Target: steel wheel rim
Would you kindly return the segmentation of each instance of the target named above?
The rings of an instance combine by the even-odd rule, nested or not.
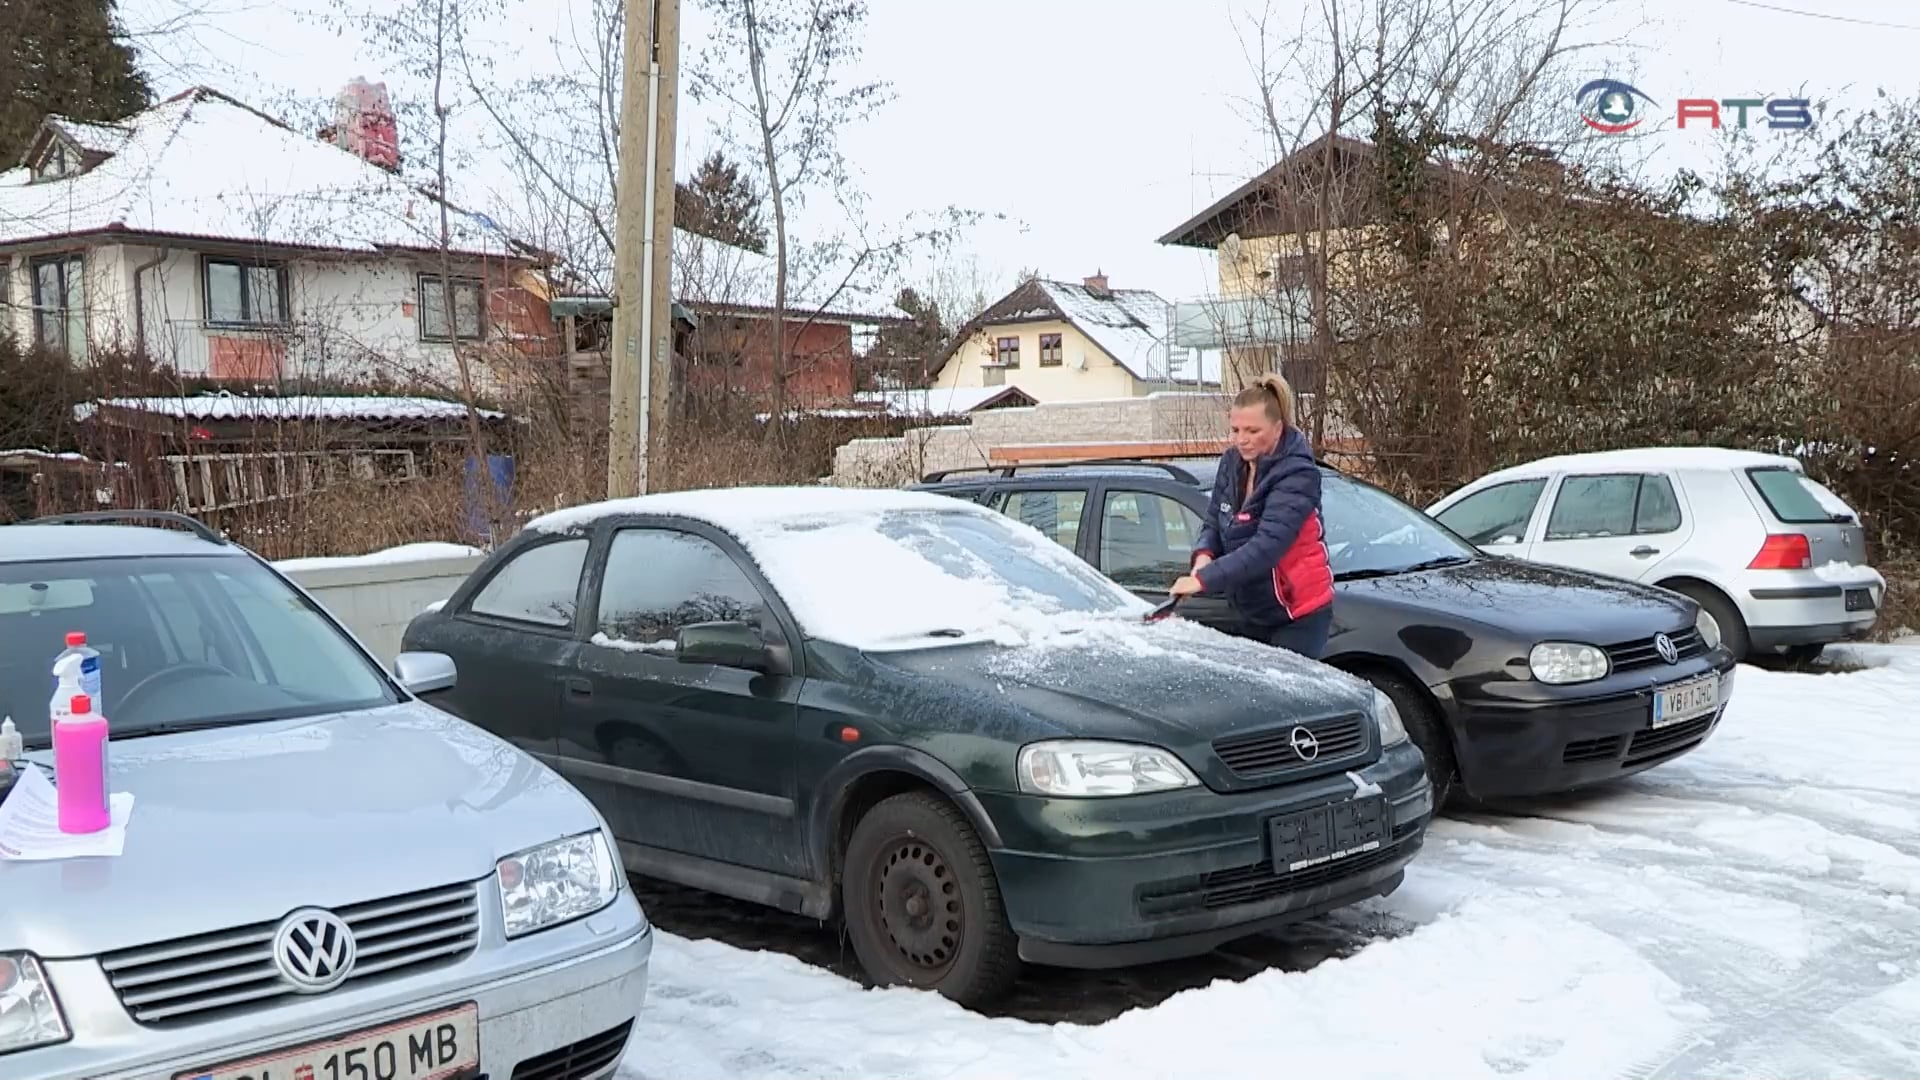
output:
[[[877,861],[874,901],[881,934],[897,961],[915,981],[937,979],[952,968],[964,938],[965,911],[958,881],[943,855],[934,846],[918,838],[903,837],[886,846]]]

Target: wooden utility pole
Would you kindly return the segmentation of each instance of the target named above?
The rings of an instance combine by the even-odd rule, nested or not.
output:
[[[610,382],[607,496],[620,499],[647,491],[647,460],[655,402],[664,396],[666,378],[659,353],[671,358],[670,264],[673,211],[673,114],[677,104],[678,0],[642,0],[626,4],[614,259],[615,301]],[[664,339],[668,344],[664,351],[655,344]]]
[[[649,226],[652,230],[651,355],[644,417],[652,423],[643,423],[640,432],[643,453],[640,480],[642,491],[648,488],[646,464],[668,426],[661,422],[670,417],[671,382],[675,374],[673,360],[673,324],[671,314],[673,237],[676,212],[676,143],[680,40],[680,0],[653,0],[655,9],[656,103],[655,108],[656,126],[653,174],[653,213]]]

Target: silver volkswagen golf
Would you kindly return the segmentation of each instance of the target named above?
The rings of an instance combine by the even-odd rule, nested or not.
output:
[[[390,676],[346,630],[268,564],[185,517],[172,519],[195,530],[101,524],[88,516],[0,527],[0,706],[26,737],[25,769],[58,784],[49,743],[50,663],[76,629],[100,652],[112,791],[133,796],[119,854],[25,862],[0,850],[0,1077],[28,1080],[591,1080],[615,1072],[645,995],[653,934],[621,871],[606,823],[577,790],[528,755],[414,697],[450,685],[456,674],[446,656],[403,654]]]

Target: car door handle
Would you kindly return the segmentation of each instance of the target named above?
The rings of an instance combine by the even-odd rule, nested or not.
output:
[[[1636,557],[1643,558],[1658,553],[1659,549],[1645,545],[1641,545],[1631,550],[1630,554]]]
[[[568,696],[577,697],[590,697],[593,692],[592,682],[584,678],[574,677],[565,679],[563,685]]]

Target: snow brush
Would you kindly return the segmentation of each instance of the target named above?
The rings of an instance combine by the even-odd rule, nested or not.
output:
[[[1164,603],[1155,608],[1143,617],[1143,621],[1149,623],[1160,621],[1172,616],[1182,597],[1175,596],[1170,598]]]

